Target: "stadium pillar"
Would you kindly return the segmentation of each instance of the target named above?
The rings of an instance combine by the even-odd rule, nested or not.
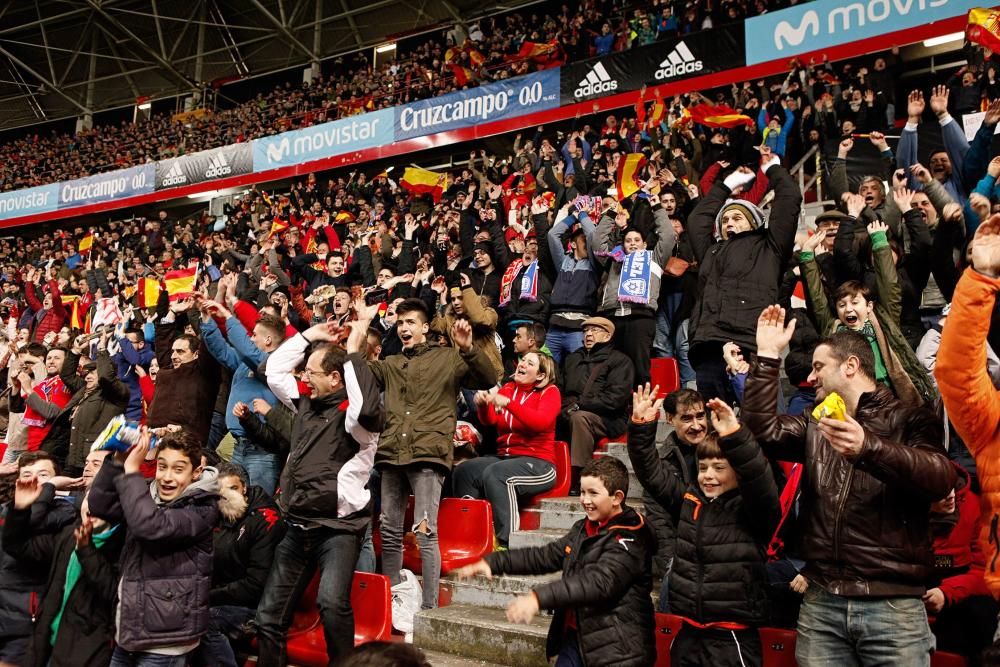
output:
[[[318,77],[320,73],[320,67],[319,54],[322,49],[322,29],[323,7],[323,0],[315,0],[315,6],[314,19],[315,21],[313,39],[313,49],[312,47],[313,58],[310,65],[312,78]]]

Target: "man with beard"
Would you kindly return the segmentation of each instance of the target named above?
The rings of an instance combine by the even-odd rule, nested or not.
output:
[[[962,181],[963,165],[969,146],[962,128],[948,112],[948,88],[942,85],[934,88],[930,100],[930,105],[940,124],[945,150],[933,152],[929,159],[929,167],[933,178],[942,184],[954,201],[960,202],[966,198],[966,189]],[[909,169],[918,163],[917,126],[926,107],[922,91],[913,91],[909,94],[907,107],[908,121],[902,133],[898,148],[897,164],[900,168]]]

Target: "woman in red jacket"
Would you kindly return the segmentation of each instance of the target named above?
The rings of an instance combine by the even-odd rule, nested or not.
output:
[[[513,379],[498,390],[481,391],[476,394],[475,401],[481,423],[495,426],[497,430],[497,455],[480,457],[466,461],[457,466],[453,475],[454,495],[488,499],[492,505],[495,536],[499,547],[506,548],[511,530],[519,529],[518,497],[538,494],[552,488],[556,480],[555,455],[555,426],[561,403],[561,394],[555,383],[555,364],[549,355],[531,352],[524,355],[517,366]]]

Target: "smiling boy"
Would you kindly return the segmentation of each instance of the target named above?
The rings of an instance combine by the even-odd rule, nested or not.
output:
[[[507,608],[507,620],[517,623],[528,623],[542,609],[555,610],[555,615],[549,627],[546,653],[548,658],[558,657],[557,664],[583,665],[582,655],[589,666],[644,667],[655,663],[654,616],[651,598],[651,561],[656,539],[644,518],[624,502],[628,492],[629,478],[624,464],[611,457],[600,457],[587,464],[582,470],[580,502],[587,517],[576,522],[564,537],[545,546],[490,553],[485,559],[456,571],[460,579],[480,575],[490,578],[495,574],[541,574],[562,571],[561,579],[535,587],[531,593],[517,597]]]
[[[115,523],[125,522],[128,533],[120,564],[121,579],[118,588],[116,647],[111,660],[112,667],[155,665],[159,667],[179,667],[185,664],[185,656],[196,647],[208,627],[209,613],[208,603],[213,569],[213,530],[218,518],[217,473],[213,467],[202,467],[201,446],[187,431],[170,432],[159,440],[156,455],[156,470],[154,482],[148,487],[140,471],[149,445],[149,434],[144,428],[138,444],[124,457],[108,457],[94,481],[88,499],[91,515]]]

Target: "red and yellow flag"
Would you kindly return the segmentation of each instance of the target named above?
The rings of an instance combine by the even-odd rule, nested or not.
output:
[[[93,233],[89,233],[79,241],[78,250],[81,253],[86,253],[90,251],[93,245],[94,239]]]
[[[280,219],[276,218],[272,223],[272,225],[267,238],[270,238],[285,231],[289,226],[288,222],[284,221]]]
[[[341,211],[334,217],[334,222],[338,224],[348,224],[353,222],[357,219],[352,212],[346,211]]]
[[[194,293],[197,275],[197,267],[193,267],[166,272],[164,284],[170,300],[173,301],[189,297]]]
[[[447,175],[415,167],[407,167],[400,182],[402,187],[414,194],[431,194],[434,201],[439,202],[447,184]]]
[[[157,278],[143,278],[138,282],[137,299],[139,308],[149,308],[156,307],[159,297],[161,289],[160,282]]]
[[[453,63],[449,63],[448,66],[455,78],[456,85],[463,86],[468,85],[469,82],[476,78],[473,71],[460,65]]]
[[[978,44],[995,52],[1000,50],[1000,10],[985,8],[975,8],[969,11],[966,32],[966,41]]]
[[[719,127],[732,128],[742,124],[747,125],[753,124],[753,119],[746,115],[740,113],[725,104],[713,105],[703,103],[685,109],[685,115],[690,117],[695,123],[710,127]]]
[[[640,153],[631,153],[619,160],[617,175],[617,188],[619,201],[622,201],[636,192],[640,189],[639,177],[647,162],[646,157]]]
[[[648,124],[647,127],[652,129],[659,125],[663,120],[665,113],[665,105],[662,100],[657,99],[652,106],[647,119]]]
[[[61,295],[61,301],[63,306],[67,308],[70,312],[69,324],[71,328],[79,330],[83,328],[83,319],[80,312],[80,297],[75,295]]]

